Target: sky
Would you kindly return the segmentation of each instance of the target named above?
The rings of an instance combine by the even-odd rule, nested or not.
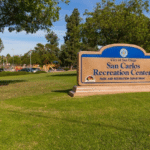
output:
[[[26,32],[24,31],[17,33],[16,31],[10,32],[9,32],[6,27],[4,33],[1,33],[0,31],[0,38],[2,39],[4,46],[4,48],[0,54],[5,56],[9,53],[11,56],[16,55],[23,55],[29,51],[29,50],[33,50],[37,43],[39,43],[46,44],[47,42],[45,38],[46,32],[41,30],[33,34],[26,34]],[[91,12],[92,10],[93,12],[95,5],[96,7],[96,3],[101,2],[101,0],[70,0],[70,1],[69,5],[68,5],[64,3],[60,3],[59,6],[61,7],[59,21],[53,23],[53,25],[50,29],[56,33],[59,39],[59,47],[64,43],[64,39],[63,37],[65,36],[66,28],[65,16],[66,14],[69,16],[70,16],[75,8],[77,8],[78,9],[80,13],[80,17],[85,18],[83,15],[86,9]],[[116,0],[116,3],[120,3],[122,0]],[[148,16],[149,18],[149,14],[145,14]],[[125,1],[127,1],[127,0],[123,0]]]

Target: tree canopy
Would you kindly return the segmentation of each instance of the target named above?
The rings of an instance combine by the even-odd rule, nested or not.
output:
[[[146,49],[150,49],[150,19],[143,14],[143,11],[148,11],[148,1],[138,0],[130,0],[126,3],[122,2],[121,4],[117,5],[112,1],[107,0],[109,1],[102,0],[102,3],[97,3],[96,7],[94,12],[90,12],[86,11],[85,13],[88,17],[87,16],[86,21],[82,26],[82,39],[83,43],[88,44],[89,46],[94,48],[95,46],[100,45],[102,46],[114,43],[124,43],[135,44],[140,46]]]
[[[3,32],[5,27],[8,27],[8,29],[10,32],[15,30],[18,32],[24,30],[28,33],[34,33],[40,29],[50,30],[48,29],[53,25],[51,24],[59,19],[59,12],[60,8],[58,5],[60,1],[63,2],[67,3],[70,1],[68,0],[0,0],[0,32]]]
[[[36,48],[35,46],[33,50],[31,50],[31,52],[32,64],[36,64],[43,65],[51,63],[56,60],[59,61],[58,54],[59,56],[58,40],[59,40],[57,35],[53,32],[53,31],[45,35],[45,39],[46,38],[48,43],[44,45],[40,43],[37,43]],[[30,51],[28,51],[23,57],[22,55],[21,61],[22,59],[22,64],[29,64],[30,62]]]
[[[52,54],[53,53],[57,58],[59,54],[59,47],[58,49],[59,41],[58,43],[59,39],[58,37],[52,30],[50,33],[46,34],[46,36],[45,37],[48,43],[45,45],[45,47],[47,50],[48,51]]]

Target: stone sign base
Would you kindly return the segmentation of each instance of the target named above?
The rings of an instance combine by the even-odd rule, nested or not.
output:
[[[150,92],[150,85],[124,85],[120,86],[116,85],[118,86],[74,86],[72,91],[69,92],[69,94],[71,97],[78,96],[84,96],[95,95],[110,94],[123,93],[138,92]]]

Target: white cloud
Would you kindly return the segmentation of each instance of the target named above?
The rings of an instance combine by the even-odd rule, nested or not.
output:
[[[65,32],[67,31],[61,30],[52,30],[59,36],[65,36]]]
[[[45,38],[45,34],[47,34],[43,31],[39,31],[35,34],[26,34],[25,32],[15,33],[16,32],[12,33],[7,32],[6,31],[5,36],[1,36],[2,38],[3,43],[4,45],[4,49],[0,54],[1,55],[7,55],[9,53],[11,55],[18,55],[22,54],[22,55],[27,52],[31,49],[35,49],[34,48],[38,42],[39,43],[46,44],[47,42]],[[65,31],[61,30],[53,30],[58,36],[60,40],[59,43],[59,48],[61,44],[62,46],[64,39],[63,41],[63,36],[65,36]],[[14,52],[12,50],[13,48]]]
[[[1,53],[1,55],[5,55],[9,53],[11,55],[18,55],[22,54],[22,55],[27,52],[31,49],[33,49],[36,45],[36,44],[40,42],[40,41],[38,42],[28,41],[12,40],[8,39],[4,39],[3,41],[4,45],[4,49]],[[44,42],[43,44],[45,44]]]
[[[45,38],[45,35],[48,33],[45,31],[37,31],[36,33],[32,34],[31,33],[27,34],[26,33],[25,31],[20,32],[16,33],[15,31],[13,32],[9,32],[7,29],[3,32],[5,33],[0,33],[0,37],[3,37],[1,38],[5,37],[9,38],[7,37],[13,38],[11,37],[16,38],[14,37],[21,38],[25,38],[26,36],[26,38],[30,37]],[[63,30],[58,30],[54,28],[52,28],[51,31],[53,31],[59,36],[64,36],[65,35],[65,31]]]

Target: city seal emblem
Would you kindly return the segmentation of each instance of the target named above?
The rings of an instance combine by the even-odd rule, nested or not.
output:
[[[128,55],[128,51],[124,48],[123,47],[120,51],[120,55],[123,57],[126,57]]]

